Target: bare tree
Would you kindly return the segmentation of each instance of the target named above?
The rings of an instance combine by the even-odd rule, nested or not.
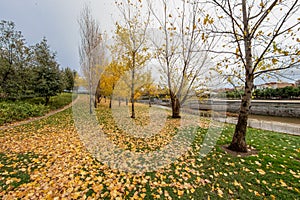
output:
[[[143,7],[143,3],[138,0],[124,0],[116,3],[120,11],[123,21],[122,23],[117,23],[116,36],[116,43],[123,47],[123,59],[127,64],[127,66],[131,73],[131,109],[132,111],[131,118],[135,118],[135,111],[134,107],[135,99],[134,101],[135,87],[136,71],[145,65],[146,61],[149,59],[149,55],[147,51],[146,43],[147,39],[146,33],[149,25],[150,14],[147,10],[145,15],[142,15]]]
[[[203,73],[203,70],[209,61],[208,52],[201,50],[209,49],[211,44],[208,41],[203,31],[203,25],[200,20],[202,13],[198,1],[175,1],[173,5],[168,0],[159,0],[160,5],[155,5],[149,0],[148,2],[151,12],[159,25],[160,35],[155,33],[152,40],[156,51],[156,57],[161,67],[162,74],[164,75],[169,91],[172,108],[172,118],[180,118],[180,109],[190,95],[192,91],[196,89]]]
[[[230,72],[234,72],[234,75],[244,81],[244,92],[241,103],[238,121],[232,141],[228,148],[235,151],[243,152],[247,152],[246,135],[248,115],[251,107],[251,100],[254,83],[255,78],[267,75],[294,67],[299,63],[299,38],[295,35],[299,34],[299,14],[299,0],[292,1],[284,0],[265,0],[255,1],[237,0],[233,1],[225,0],[212,0],[214,6],[215,14],[214,19],[219,21],[215,23],[214,34],[223,36],[222,43],[214,53],[221,54],[226,54],[224,59],[216,65],[222,73]]]
[[[93,17],[91,13],[91,10],[89,6],[85,5],[82,10],[80,17],[78,21],[80,28],[81,41],[79,49],[80,61],[81,68],[86,79],[88,83],[90,111],[92,114],[92,109],[93,95],[95,92],[100,75],[99,71],[99,67],[103,64],[105,56],[105,50],[103,36],[100,31],[100,28],[97,22]]]

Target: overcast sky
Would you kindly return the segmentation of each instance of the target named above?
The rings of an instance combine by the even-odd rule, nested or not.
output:
[[[22,32],[23,35],[26,40],[28,45],[33,45],[41,41],[44,36],[45,36],[52,51],[57,51],[57,60],[62,68],[64,68],[68,66],[79,71],[78,45],[80,40],[78,21],[82,7],[85,3],[90,4],[94,17],[99,23],[103,31],[105,30],[109,31],[113,29],[115,18],[116,17],[111,15],[117,11],[114,5],[114,1],[108,0],[109,1],[101,0],[0,0],[0,20],[13,21],[16,25],[16,29]]]
[[[78,50],[78,46],[80,39],[78,21],[82,7],[86,3],[90,5],[94,17],[99,23],[102,31],[107,31],[108,33],[113,30],[118,14],[118,10],[115,6],[113,0],[0,0],[0,20],[6,20],[13,21],[16,25],[17,30],[21,31],[26,40],[29,45],[33,45],[41,41],[44,36],[45,36],[52,50],[57,53],[57,60],[62,68],[69,67],[80,72]],[[295,73],[294,71],[293,76],[294,79],[300,79],[300,73]]]

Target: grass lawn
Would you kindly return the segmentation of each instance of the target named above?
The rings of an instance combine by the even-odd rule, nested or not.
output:
[[[247,142],[258,151],[257,155],[242,157],[233,156],[222,150],[221,146],[230,142],[234,127],[226,124],[215,147],[207,156],[200,158],[199,153],[202,147],[203,140],[207,131],[207,121],[203,119],[197,128],[195,139],[187,152],[172,163],[159,170],[138,174],[112,169],[107,165],[93,157],[87,150],[75,128],[71,108],[50,117],[5,131],[0,131],[0,199],[21,199],[25,198],[40,199],[52,199],[56,197],[68,199],[299,199],[300,193],[300,137],[253,129],[248,129]],[[142,152],[150,152],[161,148],[169,143],[170,139],[178,134],[178,121],[171,119],[167,119],[165,127],[154,136],[147,138],[141,138],[137,139],[127,134],[118,127],[114,121],[111,112],[106,105],[102,105],[97,109],[100,126],[111,141],[120,147],[129,151]],[[147,106],[137,106],[137,117],[142,116],[133,122],[141,125],[150,123],[146,113]]]
[[[45,115],[48,112],[62,107],[72,102],[72,93],[62,93],[58,95],[50,98],[50,101],[47,106],[44,105],[45,101],[45,99],[41,97],[37,97],[35,98],[18,101],[12,102],[14,101],[0,101],[0,126],[5,124],[30,118],[31,117],[36,117]]]

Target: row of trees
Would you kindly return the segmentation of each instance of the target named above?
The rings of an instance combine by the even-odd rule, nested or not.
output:
[[[154,80],[148,78],[144,69],[151,59],[155,59],[160,67],[162,75],[162,85],[166,85],[169,90],[169,94],[172,104],[172,118],[180,118],[180,109],[187,99],[200,86],[199,81],[204,68],[208,69],[207,61],[209,60],[208,53],[199,51],[205,47],[209,48],[212,43],[204,39],[202,28],[202,23],[197,28],[194,24],[201,14],[198,10],[198,4],[193,5],[182,0],[181,11],[176,11],[172,15],[168,12],[173,12],[174,8],[165,1],[161,2],[163,7],[162,12],[155,10],[156,5],[149,1],[146,3],[139,1],[121,1],[116,3],[123,19],[116,23],[115,35],[113,36],[114,44],[110,46],[111,60],[112,65],[107,62],[95,63],[93,64],[88,61],[95,59],[90,57],[94,57],[100,54],[99,50],[95,47],[100,46],[105,42],[102,36],[100,40],[91,38],[95,35],[104,35],[98,32],[99,29],[91,15],[88,7],[84,8],[79,22],[81,29],[82,43],[80,47],[81,65],[84,71],[89,71],[85,74],[96,74],[96,79],[99,78],[98,74],[90,72],[99,70],[99,66],[104,66],[100,71],[105,73],[101,75],[100,81],[95,88],[90,88],[91,93],[96,93],[96,100],[101,92],[103,94],[106,89],[101,87],[101,82],[105,83],[104,75],[113,76],[112,74],[108,75],[106,71],[111,71],[109,68],[113,65],[118,65],[119,72],[114,72],[115,76],[114,80],[118,82],[121,75],[130,89],[130,98],[132,107],[131,117],[135,119],[134,102],[135,104],[136,93],[140,87],[145,87],[140,84],[141,80],[148,80],[143,84],[148,85]],[[150,16],[155,16],[156,23],[162,26],[158,29],[148,28],[151,25]],[[91,77],[85,75],[88,81],[96,86]],[[181,12],[182,18],[176,18],[177,12]],[[86,51],[82,53],[84,49],[94,49],[93,52]],[[189,16],[193,14],[193,21],[191,22]],[[158,16],[162,13],[164,16],[162,19]],[[102,55],[107,54],[105,51]],[[114,83],[110,85],[114,87]],[[94,31],[94,34],[89,33]],[[101,47],[102,53],[104,51]]]
[[[260,99],[275,99],[273,98],[280,99],[291,99],[300,97],[300,87],[296,87],[289,86],[282,88],[278,88],[274,89],[272,88],[258,89],[254,90],[253,95],[255,98]]]
[[[130,86],[132,109],[132,118],[135,118],[134,107],[134,95],[136,87],[135,81],[138,71],[148,64],[150,58],[156,62],[159,67],[162,77],[162,83],[168,87],[172,108],[172,118],[180,117],[180,109],[189,96],[211,78],[214,71],[226,78],[228,82],[235,84],[239,83],[244,86],[239,116],[234,135],[229,149],[243,152],[247,151],[246,138],[247,121],[254,89],[254,80],[260,77],[271,76],[282,70],[290,69],[299,65],[299,32],[300,18],[296,18],[300,6],[298,1],[278,0],[245,1],[215,0],[205,1],[193,0],[189,1],[183,0],[174,1],[160,0],[155,1],[121,0],[115,2],[120,11],[122,18],[117,24],[110,59],[106,59],[107,62],[111,60],[124,68],[125,72],[131,74],[126,81]],[[98,25],[91,15],[84,15],[84,11],[81,17],[87,26],[81,26],[81,30],[87,30],[94,33],[89,35],[82,31],[82,37],[86,42],[81,43],[81,49],[89,49],[81,56],[83,69],[88,71],[90,76],[86,79],[91,82],[94,65],[91,61],[107,53],[105,48],[94,48],[105,42],[99,30]],[[95,86],[95,92],[100,94],[102,89]],[[107,66],[107,64],[97,62],[103,66]],[[96,85],[101,86],[101,79]],[[92,39],[95,36],[101,40]]]
[[[55,53],[51,51],[46,39],[44,38],[38,43],[33,46],[27,46],[21,31],[17,31],[13,22],[7,21],[1,21],[0,24],[0,98],[3,99],[17,100],[26,98],[39,97],[44,97],[47,105],[51,96],[54,96],[64,90],[72,90],[74,86],[74,77],[76,73],[69,68],[62,70],[59,69],[59,65],[57,62]]]
[[[300,96],[300,87],[296,87],[288,86],[287,87],[281,88],[272,88],[256,89],[253,91],[253,95],[252,98],[257,99],[292,99],[299,98]],[[241,99],[242,95],[243,97],[243,90],[233,90],[231,91],[226,91],[225,93],[227,98],[232,99]]]

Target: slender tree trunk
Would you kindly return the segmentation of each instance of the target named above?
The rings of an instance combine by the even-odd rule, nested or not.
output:
[[[93,112],[92,107],[92,77],[91,64],[91,60],[90,55],[91,57],[90,52],[88,56],[89,56],[88,60],[89,78],[88,82],[89,80],[89,106],[90,114],[94,113]]]
[[[112,106],[112,94],[110,97],[109,107],[111,110]]]
[[[97,86],[95,94],[94,105],[95,108],[97,108],[97,104],[100,103],[100,100],[99,100],[101,96],[100,91],[101,93],[100,88],[100,81],[99,79]]]
[[[253,72],[252,49],[251,41],[251,37],[249,32],[248,19],[246,4],[246,0],[242,0],[243,19],[244,27],[244,37],[245,59],[246,61],[245,66],[245,75],[246,77],[244,93],[241,103],[239,115],[238,120],[238,122],[235,128],[235,132],[231,143],[228,148],[228,149],[239,152],[247,152],[246,136],[247,126],[248,117],[251,105],[251,101],[253,86],[254,79]]]
[[[132,56],[132,73],[131,88],[131,100],[132,106],[131,110],[132,108],[132,113],[131,118],[135,119],[133,118],[135,118],[135,114],[134,99],[134,91],[135,83],[134,85],[135,75],[135,55],[136,57],[135,51]]]
[[[110,97],[109,108],[111,109],[112,108],[112,104],[113,94],[111,94]],[[114,91],[115,85],[113,83],[112,87],[112,91]]]
[[[132,103],[131,107],[132,113],[131,118],[135,118],[135,114],[134,99],[134,81],[135,75],[135,71],[133,68],[132,72],[132,76],[131,89],[131,103]]]

